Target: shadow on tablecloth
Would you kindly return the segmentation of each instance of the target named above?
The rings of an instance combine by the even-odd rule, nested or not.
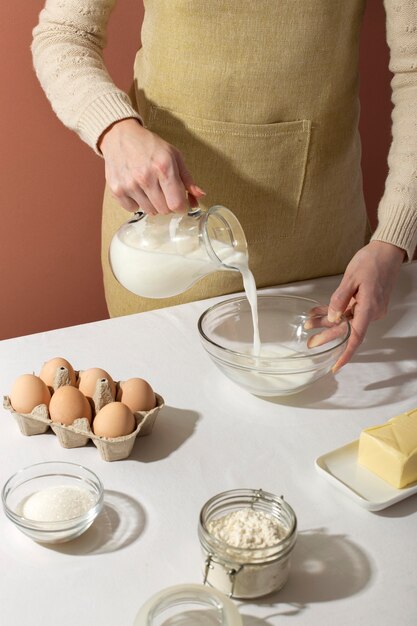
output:
[[[140,503],[129,495],[119,492],[105,489],[103,509],[92,525],[84,534],[70,542],[61,544],[42,544],[47,548],[65,554],[81,556],[104,554],[117,551],[128,546],[138,539],[145,529],[146,523],[146,512]]]
[[[275,617],[296,615],[307,608],[309,604],[319,602],[329,602],[352,596],[362,591],[369,583],[372,577],[371,563],[363,550],[346,536],[328,534],[325,529],[317,529],[300,533],[293,554],[289,579],[285,587],[280,591],[260,599],[250,601],[258,606],[263,608],[270,607],[273,612],[262,619],[245,614],[251,610],[244,605],[239,608],[244,620],[244,626],[258,626],[275,623],[268,621]]]
[[[182,446],[188,438],[192,436],[200,416],[196,411],[174,407],[166,405],[159,413],[152,432],[149,436],[142,437],[138,437],[131,454],[128,460],[136,460],[142,462],[155,462],[167,457]]]

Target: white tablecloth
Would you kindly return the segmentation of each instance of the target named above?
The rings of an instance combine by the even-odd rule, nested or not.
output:
[[[203,502],[220,491],[236,488],[261,488],[285,497],[297,514],[300,532],[294,553],[291,576],[283,591],[258,601],[238,603],[245,626],[324,625],[410,626],[417,624],[417,495],[379,513],[366,511],[327,482],[314,468],[315,457],[357,438],[361,429],[417,406],[417,263],[403,266],[387,318],[373,324],[356,358],[335,377],[330,375],[309,390],[283,400],[268,400],[249,395],[222,376],[201,348],[196,326],[199,315],[212,300],[8,340],[0,342],[0,377],[2,393],[7,394],[15,377],[26,372],[38,372],[45,359],[64,355],[76,368],[103,367],[118,381],[137,376],[146,378],[167,401],[151,436],[137,439],[130,459],[112,463],[103,462],[94,446],[63,450],[53,434],[24,437],[12,417],[1,408],[0,431],[1,483],[21,467],[47,459],[81,463],[97,473],[105,485],[105,508],[96,522],[80,539],[54,547],[40,546],[23,535],[0,513],[0,622],[6,626],[130,626],[143,601],[161,588],[184,582],[201,582],[202,559],[197,534],[198,515]],[[325,303],[339,280],[338,276],[281,287],[275,291],[311,296]]]

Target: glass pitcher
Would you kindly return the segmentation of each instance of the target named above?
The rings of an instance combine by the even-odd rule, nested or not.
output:
[[[114,275],[120,284],[137,295],[149,298],[167,298],[184,292],[198,280],[214,271],[223,270],[239,271],[242,266],[247,267],[248,259],[247,244],[244,232],[236,216],[228,209],[220,205],[216,205],[207,210],[197,209],[185,214],[175,214],[150,216],[143,213],[136,213],[134,217],[119,228],[112,239],[109,250],[110,265]]]

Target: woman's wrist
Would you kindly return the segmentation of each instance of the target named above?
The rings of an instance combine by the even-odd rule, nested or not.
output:
[[[137,133],[138,129],[144,129],[138,118],[124,118],[124,119],[116,121],[104,130],[97,142],[97,148],[103,155],[107,147],[114,141],[119,141],[121,136],[126,133],[135,132]]]
[[[407,254],[405,250],[394,244],[387,242],[375,239],[370,241],[369,246],[384,257],[392,259],[397,259],[401,262],[405,260]]]

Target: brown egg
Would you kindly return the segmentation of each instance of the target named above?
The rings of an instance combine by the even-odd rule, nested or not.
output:
[[[51,398],[50,392],[46,384],[38,377],[32,374],[25,374],[18,377],[13,384],[10,394],[10,401],[13,408],[16,412],[25,414],[30,413],[37,406],[42,404],[49,405]]]
[[[94,434],[108,438],[112,438],[124,436],[133,432],[136,427],[136,421],[130,409],[124,404],[120,402],[110,402],[101,409],[94,418],[93,425],[93,430]]]
[[[71,385],[75,386],[76,380],[76,376],[73,368],[71,364],[65,359],[60,357],[56,357],[45,362],[41,369],[39,376],[45,383],[47,385],[53,387],[55,381],[55,377],[58,369],[63,368],[67,368],[69,376]]]
[[[109,383],[113,399],[115,398],[116,392],[116,387],[114,382],[110,375],[104,370],[99,368],[91,368],[80,372],[79,378],[79,382],[78,387],[83,394],[88,398],[93,398],[95,392],[96,386],[97,381],[101,379],[107,379]]]
[[[153,390],[149,383],[145,380],[140,378],[132,378],[122,382],[121,381],[117,396],[117,400],[122,402],[128,406],[132,412],[141,411],[147,411],[153,409],[156,405],[156,398]]]
[[[51,399],[49,407],[50,417],[53,422],[67,425],[71,425],[77,418],[87,418],[91,425],[92,417],[92,409],[86,397],[77,388],[67,385],[61,387],[56,390]]]

